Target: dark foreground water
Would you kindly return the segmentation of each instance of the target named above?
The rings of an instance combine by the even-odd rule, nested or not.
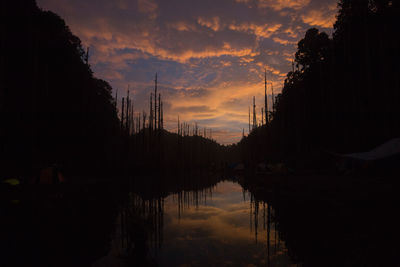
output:
[[[144,178],[121,183],[92,181],[84,183],[71,183],[63,185],[36,185],[0,186],[0,266],[95,266],[268,266],[398,266],[399,235],[398,198],[397,190],[387,180],[377,179],[350,180],[346,177],[317,176],[313,177],[286,177],[286,183],[243,183],[243,187],[238,183],[207,175],[197,177],[193,176]],[[266,177],[261,177],[262,181],[268,181]]]
[[[137,195],[132,193],[129,203],[118,216],[111,249],[107,255],[95,262],[93,266],[127,266],[131,263],[140,263],[144,265],[175,266],[292,266],[284,244],[275,228],[273,209],[266,203],[254,201],[250,193],[246,192],[239,184],[229,181],[222,181],[210,187],[197,190],[181,191],[169,194],[163,198],[145,200]],[[135,223],[140,229],[140,224],[146,225],[142,230],[132,229],[128,222]],[[139,250],[147,255],[146,259],[137,254]],[[140,249],[141,243],[145,239],[145,248]],[[140,235],[140,231],[147,231],[147,235]]]

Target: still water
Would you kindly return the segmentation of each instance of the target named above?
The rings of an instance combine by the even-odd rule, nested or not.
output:
[[[130,247],[139,247],[130,236],[139,236],[136,229],[132,235],[129,225],[133,220],[127,220],[128,214],[140,215],[151,230],[147,238],[147,251],[148,259],[145,264],[164,266],[292,266],[284,242],[279,237],[279,233],[275,228],[273,209],[266,203],[255,201],[249,193],[243,190],[239,184],[231,181],[222,181],[211,187],[192,191],[180,191],[155,200],[144,200],[136,195],[132,195],[128,206],[122,211],[117,220],[117,229],[113,243],[113,251],[121,256]],[[130,260],[134,263],[138,258]],[[103,259],[103,266],[107,262]],[[99,263],[94,266],[101,266]]]
[[[381,196],[371,201],[370,194],[354,195],[355,190],[339,191],[332,198],[325,193],[303,192],[280,198],[271,206],[246,191],[237,183],[207,176],[198,179],[184,177],[172,179],[137,179],[141,184],[115,184],[111,183],[71,184],[64,187],[23,186],[16,188],[1,187],[0,202],[0,266],[122,266],[293,266],[292,258],[309,266],[397,266],[398,256],[397,219],[395,213],[398,194],[391,191],[372,191]],[[268,190],[249,187],[258,198],[269,199]],[[371,206],[375,216],[370,216]]]
[[[0,202],[2,221],[0,247],[7,257],[0,259],[0,266],[92,266],[96,267],[111,266],[292,266],[285,244],[276,228],[275,212],[269,204],[254,199],[251,193],[244,190],[237,182],[205,179],[186,179],[184,183],[169,183],[163,186],[157,181],[150,186],[114,187],[110,184],[80,186],[72,185],[64,190],[61,196],[52,194],[55,188],[42,188],[50,190],[50,194],[45,194],[40,191],[28,188],[32,194],[16,203],[7,198]],[[25,257],[20,257],[22,251]],[[13,197],[18,196],[16,191]]]

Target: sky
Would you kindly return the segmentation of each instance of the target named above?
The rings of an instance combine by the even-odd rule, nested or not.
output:
[[[268,94],[271,100],[272,86],[275,94],[280,92],[287,72],[291,70],[291,62],[297,47],[297,42],[303,38],[307,29],[314,27],[331,34],[337,11],[337,0],[112,0],[37,0],[40,8],[50,10],[61,16],[74,34],[79,37],[85,47],[90,47],[90,64],[95,76],[109,82],[118,93],[118,97],[126,96],[129,87],[131,97],[133,93],[135,112],[149,111],[149,97],[154,88],[154,75],[158,72],[158,90],[162,96],[164,104],[164,128],[176,133],[178,116],[183,121],[212,129],[212,138],[222,144],[229,144],[237,142],[241,139],[243,128],[248,134],[248,109],[252,104],[252,97],[256,97],[257,113],[260,120],[264,96],[264,70],[267,70]]]

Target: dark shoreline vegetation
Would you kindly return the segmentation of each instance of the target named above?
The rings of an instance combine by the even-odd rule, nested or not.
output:
[[[292,71],[287,74],[282,93],[276,97],[272,111],[268,114],[269,124],[254,129],[251,135],[240,142],[238,146],[243,158],[255,162],[267,160],[284,161],[295,167],[312,167],[314,161],[327,152],[344,153],[367,151],[391,139],[399,136],[400,126],[398,119],[400,112],[399,67],[397,63],[399,56],[399,36],[395,21],[399,11],[398,3],[394,1],[382,1],[347,0],[339,2],[339,11],[334,28],[333,38],[315,28],[308,30],[303,39],[299,41]]]
[[[190,201],[184,192],[203,192],[224,179],[236,180],[253,195],[254,201],[267,203],[275,209],[273,219],[294,261],[305,266],[396,266],[399,234],[397,216],[398,156],[391,157],[389,163],[366,162],[340,172],[334,167],[343,154],[369,150],[400,135],[399,31],[396,22],[400,12],[400,3],[387,0],[341,0],[332,38],[316,29],[310,29],[299,43],[292,70],[287,75],[282,92],[276,98],[271,112],[266,112],[268,119],[237,144],[226,146],[219,145],[207,131],[178,122],[178,133],[171,133],[163,129],[162,99],[159,93],[150,94],[150,114],[133,112],[133,100],[125,97],[118,109],[110,84],[93,76],[88,53],[58,15],[38,8],[34,0],[15,0],[2,3],[0,18],[1,48],[0,61],[0,118],[2,123],[0,131],[1,231],[0,249],[7,257],[0,259],[10,266],[89,266],[109,251],[117,219],[124,234],[122,242],[126,256],[124,262],[151,265],[156,264],[147,257],[150,239],[162,238],[163,199],[172,193],[184,193],[182,203]],[[45,171],[52,183],[44,185],[40,183]],[[16,187],[4,182],[11,178],[20,182]],[[61,184],[61,173],[67,182]]]

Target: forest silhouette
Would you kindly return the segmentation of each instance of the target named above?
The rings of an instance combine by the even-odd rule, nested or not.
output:
[[[259,203],[268,203],[268,229],[270,222],[270,203],[273,208],[274,224],[281,233],[293,258],[309,266],[316,266],[330,258],[332,266],[346,264],[377,266],[383,262],[388,266],[397,260],[398,221],[393,216],[396,206],[398,181],[380,175],[338,175],[327,170],[326,155],[340,155],[356,151],[366,151],[400,135],[399,31],[396,23],[400,14],[400,2],[387,0],[341,0],[338,4],[338,13],[332,36],[311,27],[298,43],[291,70],[284,81],[282,92],[273,99],[273,107],[263,106],[262,125],[258,125],[254,110],[253,130],[237,144],[223,146],[214,141],[210,130],[178,120],[176,134],[164,129],[163,99],[155,79],[154,91],[149,91],[149,111],[134,111],[135,99],[128,95],[112,97],[113,89],[108,82],[95,77],[90,66],[90,53],[57,14],[39,9],[35,0],[2,1],[0,12],[0,154],[1,208],[8,228],[0,226],[0,231],[6,242],[0,242],[14,264],[25,263],[18,252],[29,251],[26,260],[38,264],[58,262],[59,257],[70,258],[63,266],[70,266],[80,261],[87,265],[106,253],[115,221],[120,220],[122,247],[133,254],[132,261],[149,263],[146,257],[149,236],[161,244],[163,227],[163,200],[172,193],[178,194],[179,210],[190,202],[198,203],[198,193],[203,194],[225,178],[230,178],[252,193],[251,201],[257,215]],[[67,179],[67,186],[52,185],[48,188],[28,186],[16,189],[3,181],[15,177],[24,185],[40,184],[39,177],[47,167],[53,168],[53,182],[61,172]],[[257,173],[260,163],[278,163],[294,171],[290,173]],[[300,169],[312,169],[312,175],[301,175]],[[377,247],[384,242],[390,247]],[[52,244],[62,244],[60,250]],[[255,229],[259,219],[254,219]]]
[[[178,122],[179,134],[168,134],[159,124],[161,120],[161,97],[156,91],[150,99],[153,103],[147,117],[145,112],[134,115],[129,96],[121,101],[127,105],[117,108],[117,100],[111,96],[112,88],[106,81],[94,77],[90,67],[89,51],[84,49],[79,38],[73,35],[63,20],[53,12],[40,10],[34,1],[5,1],[2,17],[3,30],[1,64],[1,96],[2,139],[3,169],[12,172],[23,170],[31,174],[33,170],[51,164],[59,164],[68,169],[84,170],[101,169],[112,173],[124,166],[148,166],[155,163],[165,166],[175,166],[184,164],[187,168],[221,163],[225,159],[255,163],[266,161],[300,162],[300,158],[315,158],[325,151],[344,153],[355,151],[364,151],[399,135],[400,127],[398,122],[399,106],[398,48],[399,40],[395,20],[399,10],[398,3],[391,1],[372,1],[360,0],[339,2],[339,10],[332,37],[314,28],[308,30],[303,39],[299,41],[292,69],[287,75],[282,92],[274,98],[272,111],[265,113],[269,123],[255,129],[237,145],[222,147],[209,138],[202,138],[197,126],[182,125]]]
[[[1,136],[2,171],[5,177],[16,176],[28,181],[46,166],[59,166],[63,172],[82,175],[103,176],[125,175],[129,172],[156,172],[165,167],[172,169],[187,169],[211,166],[216,163],[221,146],[212,140],[208,132],[208,138],[202,136],[202,132],[197,125],[181,123],[179,133],[173,134],[163,130],[162,104],[161,95],[155,91],[150,98],[151,107],[146,120],[146,112],[134,114],[132,100],[128,96],[121,98],[122,106],[118,107],[117,100],[112,97],[112,88],[106,81],[96,78],[91,70],[89,49],[84,49],[79,38],[72,34],[65,22],[53,12],[40,10],[34,1],[26,0],[5,1],[2,10],[1,96],[0,111],[2,123]]]
[[[252,158],[257,162],[267,160],[299,162],[306,155],[313,160],[324,152],[348,153],[355,151],[366,151],[399,135],[400,126],[398,120],[400,114],[399,99],[399,68],[397,63],[399,59],[399,37],[395,19],[399,13],[399,4],[395,1],[369,1],[359,0],[347,1],[339,1],[339,11],[332,38],[315,28],[309,29],[299,42],[292,69],[287,75],[282,92],[275,98],[274,105],[270,115],[271,120],[268,126],[259,127],[240,143],[242,158]]]

